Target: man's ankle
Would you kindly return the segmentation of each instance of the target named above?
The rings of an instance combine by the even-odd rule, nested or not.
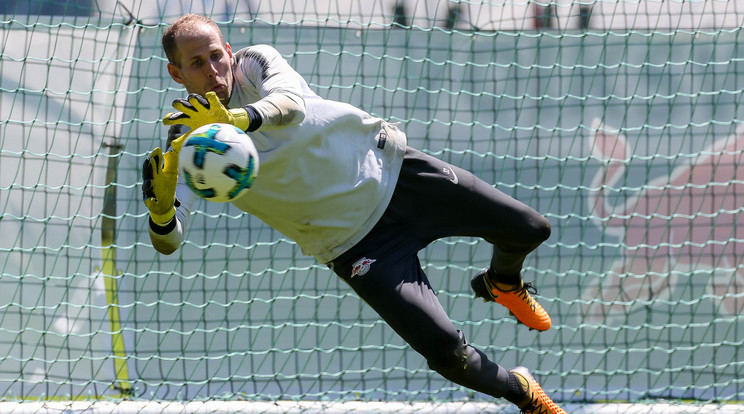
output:
[[[514,275],[505,275],[494,272],[493,270],[489,268],[486,274],[488,281],[491,285],[504,292],[514,291],[522,287],[523,283],[522,279],[520,274]]]

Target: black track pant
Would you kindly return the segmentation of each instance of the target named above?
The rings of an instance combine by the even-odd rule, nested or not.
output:
[[[482,353],[468,344],[462,332],[456,329],[440,304],[418,260],[417,253],[436,239],[451,236],[470,236],[482,238],[495,246],[490,268],[500,275],[519,275],[526,256],[550,236],[550,223],[531,208],[497,190],[471,173],[409,147],[406,153],[400,177],[390,205],[380,221],[361,242],[332,262],[331,268],[414,349],[425,357],[430,367],[449,380],[476,391],[501,398],[507,393],[509,376],[506,370],[490,360]]]

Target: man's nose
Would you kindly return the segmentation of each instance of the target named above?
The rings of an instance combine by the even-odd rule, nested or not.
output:
[[[215,64],[213,63],[209,63],[207,66],[207,76],[211,78],[216,76],[217,72],[218,72]]]

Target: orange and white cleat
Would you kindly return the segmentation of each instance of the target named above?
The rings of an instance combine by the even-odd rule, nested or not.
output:
[[[517,378],[522,388],[526,392],[526,397],[524,401],[518,404],[522,414],[566,414],[566,412],[550,399],[528,369],[524,367],[516,367],[510,370]]]
[[[474,276],[471,282],[471,286],[475,293],[475,297],[483,298],[484,302],[493,301],[504,306],[516,317],[518,321],[530,328],[540,331],[545,331],[550,329],[552,323],[549,315],[539,303],[532,297],[530,293],[536,294],[536,289],[529,283],[522,282],[521,285],[512,289],[502,290],[497,287],[496,283],[492,282],[487,275],[487,270],[483,270]]]

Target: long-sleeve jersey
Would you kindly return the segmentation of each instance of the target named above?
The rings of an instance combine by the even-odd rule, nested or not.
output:
[[[310,89],[307,83],[272,46],[256,45],[238,51],[234,56],[234,83],[229,108],[246,107],[252,119],[248,132],[258,152],[260,169],[250,191],[232,203],[239,209],[255,216],[297,243],[304,254],[314,256],[320,263],[328,263],[357,243],[370,231],[385,211],[396,185],[406,147],[406,136],[396,126],[351,105],[321,98]],[[150,235],[154,246],[161,252],[172,252],[181,244],[190,212],[197,197],[180,179],[177,188],[178,205],[175,225],[159,228],[151,222]]]

